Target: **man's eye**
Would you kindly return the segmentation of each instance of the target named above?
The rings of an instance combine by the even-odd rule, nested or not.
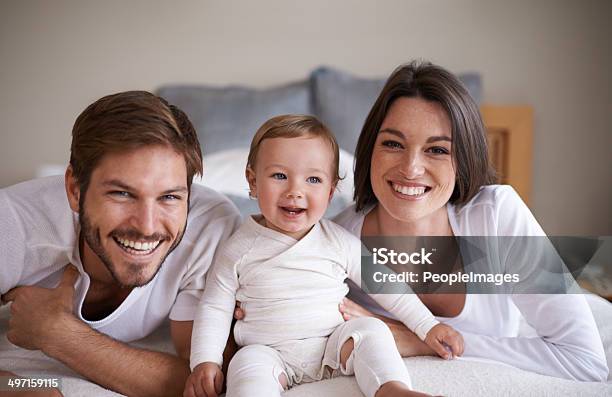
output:
[[[272,176],[272,178],[279,180],[282,180],[287,179],[286,175],[282,173],[274,173]]]
[[[164,195],[160,198],[165,201],[175,201],[182,200],[182,197],[177,195],[169,194],[168,195]]]
[[[312,176],[308,178],[307,177],[307,182],[315,184],[318,183],[322,183],[321,178]]]
[[[130,193],[126,191],[111,191],[109,194],[116,197],[121,198],[127,198],[132,197]]]
[[[443,155],[444,154],[449,154],[449,150],[443,147],[432,147],[426,150],[431,153]]]
[[[393,149],[399,149],[403,148],[402,144],[396,141],[392,140],[386,140],[382,142],[382,145]]]

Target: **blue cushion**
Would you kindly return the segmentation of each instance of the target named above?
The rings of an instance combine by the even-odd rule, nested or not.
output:
[[[273,116],[290,113],[303,114],[311,114],[311,99],[309,82],[305,80],[287,85],[262,90],[236,86],[219,87],[188,85],[171,85],[160,88],[157,94],[183,110],[189,117],[197,131],[203,153],[208,154],[229,148],[248,147],[256,131],[265,121]]]
[[[354,153],[357,141],[365,120],[378,95],[386,82],[386,78],[372,79],[360,78],[339,70],[327,67],[320,67],[313,71],[311,78],[313,90],[313,106],[314,114],[322,120],[334,132],[341,147],[350,153]],[[478,104],[480,100],[482,88],[480,75],[475,73],[466,73],[458,76]]]

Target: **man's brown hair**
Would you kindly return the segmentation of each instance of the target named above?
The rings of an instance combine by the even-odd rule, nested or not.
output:
[[[495,173],[489,162],[485,130],[478,107],[458,78],[443,68],[427,62],[414,62],[398,67],[390,76],[367,117],[357,143],[354,179],[355,183],[354,197],[357,211],[378,202],[372,188],[370,177],[372,155],[376,139],[383,121],[393,102],[400,97],[414,97],[439,103],[448,114],[452,128],[452,154],[456,167],[456,180],[454,189],[449,201],[457,205],[465,204],[478,192],[481,186],[495,183]]]
[[[168,104],[164,99],[146,91],[127,91],[103,97],[90,105],[78,116],[73,127],[71,149],[70,164],[81,191],[85,193],[89,185],[91,174],[102,158],[108,153],[131,150],[151,145],[169,146],[184,157],[187,170],[187,186],[190,187],[194,175],[202,175],[202,158],[200,146],[195,129],[185,113],[175,106]]]

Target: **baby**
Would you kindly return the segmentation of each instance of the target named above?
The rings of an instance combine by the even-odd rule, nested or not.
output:
[[[282,391],[296,384],[315,381],[341,374],[354,375],[361,390],[367,397],[402,396],[423,396],[411,390],[410,378],[388,327],[380,319],[365,317],[344,321],[337,307],[349,290],[344,279],[349,278],[360,286],[361,241],[331,221],[322,219],[338,182],[339,149],[334,137],[320,121],[311,116],[285,115],[272,118],[261,126],[252,141],[246,171],[252,197],[257,198],[262,215],[251,216],[222,247],[210,272],[194,324],[191,348],[191,374],[186,384],[185,396],[217,396],[223,383],[222,356],[230,330],[236,299],[247,315],[234,325],[235,340],[242,348],[235,354],[228,367],[227,396],[280,396]],[[449,326],[439,323],[415,294],[380,294],[372,296],[380,305],[393,314],[445,359],[463,353],[462,336]],[[452,347],[448,353],[443,344]]]

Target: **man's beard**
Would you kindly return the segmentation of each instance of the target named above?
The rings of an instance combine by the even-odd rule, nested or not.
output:
[[[100,230],[92,225],[84,207],[84,203],[80,202],[79,221],[81,232],[81,236],[88,245],[90,249],[94,252],[109,271],[115,281],[123,288],[142,287],[146,285],[156,276],[165,260],[168,256],[178,245],[183,237],[186,226],[186,223],[174,242],[160,261],[152,275],[145,279],[143,265],[138,263],[127,263],[128,279],[135,281],[129,282],[122,280],[115,264],[111,261],[110,257],[101,242]],[[123,229],[119,230],[114,230],[111,234],[112,237],[119,237],[132,240],[145,241],[160,241],[160,244],[171,239],[169,235],[160,233],[156,233],[150,236],[145,236],[133,229]],[[145,268],[152,265],[148,264]]]

